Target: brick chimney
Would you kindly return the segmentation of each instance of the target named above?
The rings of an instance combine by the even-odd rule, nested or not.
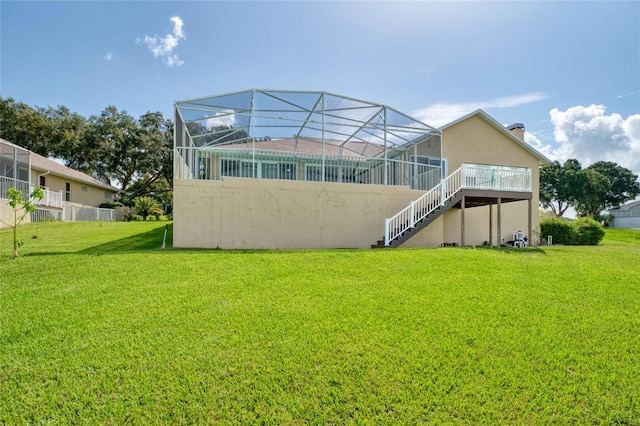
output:
[[[521,123],[515,123],[507,127],[508,130],[517,137],[523,141],[524,141],[524,137],[525,129],[524,125]]]

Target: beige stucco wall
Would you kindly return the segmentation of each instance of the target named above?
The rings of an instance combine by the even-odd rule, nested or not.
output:
[[[0,198],[0,228],[10,227],[5,223],[13,224],[14,218],[14,214],[13,210],[8,205],[9,200],[4,198]],[[22,224],[30,223],[30,215],[27,215],[22,222]],[[21,211],[17,212],[20,216]]]
[[[74,204],[97,207],[102,203],[113,200],[114,194],[107,190],[86,183],[75,181],[67,177],[63,177],[51,174],[44,175],[45,181],[45,185],[51,192],[58,192],[62,191],[63,203],[65,200],[66,182],[70,183],[70,202]],[[44,173],[33,169],[32,174],[32,185],[39,185],[39,176]],[[105,193],[109,194],[108,198]]]
[[[275,180],[262,180],[226,177],[221,181],[175,180],[174,185],[174,246],[235,249],[260,248],[294,249],[311,248],[367,248],[383,237],[385,218],[394,214],[422,193],[405,187]]]

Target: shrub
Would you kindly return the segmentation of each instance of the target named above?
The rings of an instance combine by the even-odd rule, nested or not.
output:
[[[128,222],[132,220],[135,213],[135,211],[132,207],[126,206],[120,206],[122,207],[117,207],[116,209],[121,212],[121,220],[125,222]]]
[[[544,219],[540,221],[541,238],[546,240],[549,235],[552,235],[553,243],[556,244],[570,245],[575,243],[575,234],[571,222],[558,218],[553,218],[549,219]]]
[[[131,220],[136,221],[144,221],[144,217],[142,215],[138,215],[136,214],[132,216]]]
[[[598,245],[604,236],[605,232],[601,224],[593,219],[587,218],[579,218],[572,224],[575,232],[575,243],[579,245]]]
[[[107,201],[109,202],[104,202],[99,205],[99,208],[115,209],[119,207],[121,207],[124,205],[120,202],[114,201]]]
[[[550,219],[544,219],[540,221],[541,234],[541,238],[545,239],[551,234],[554,244],[573,245],[598,245],[604,236],[604,230],[601,224],[594,220],[589,218],[581,218],[571,222],[563,219],[555,218]]]

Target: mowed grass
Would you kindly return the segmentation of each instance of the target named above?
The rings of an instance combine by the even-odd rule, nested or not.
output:
[[[21,227],[21,258],[11,261],[10,231],[0,230],[0,423],[13,424],[531,424],[639,424],[640,415],[640,231],[609,230],[601,246],[509,250],[449,248],[433,249],[280,251],[235,251],[160,249],[166,222],[144,223],[51,223]]]

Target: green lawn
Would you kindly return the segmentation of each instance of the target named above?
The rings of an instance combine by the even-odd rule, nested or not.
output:
[[[0,424],[259,424],[394,424],[439,423],[484,424],[640,424],[640,231],[609,230],[601,246],[506,250],[445,248],[431,249],[282,251],[231,251],[160,249],[166,222],[141,223],[50,223],[20,227],[21,258],[11,261],[10,230],[0,230]]]

